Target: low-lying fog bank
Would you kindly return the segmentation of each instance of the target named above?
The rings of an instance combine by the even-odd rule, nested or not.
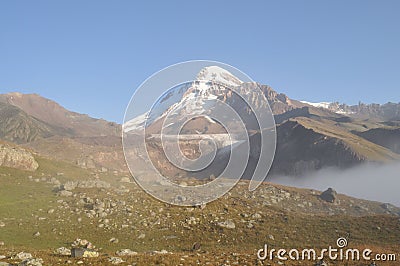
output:
[[[324,191],[329,187],[333,188],[339,193],[362,199],[373,200],[400,206],[400,163],[381,165],[373,164],[367,164],[349,169],[345,170],[333,169],[334,168],[323,169],[303,177],[288,177],[286,176],[272,177],[268,180],[274,183],[302,188],[310,188]]]

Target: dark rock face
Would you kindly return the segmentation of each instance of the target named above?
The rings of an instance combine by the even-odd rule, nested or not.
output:
[[[307,128],[297,121],[290,120],[277,126],[277,147],[273,164],[271,171],[272,174],[282,174],[294,176],[300,176],[325,167],[330,167],[347,168],[361,163],[366,160],[362,155],[356,152],[347,145],[343,140],[324,134],[319,133],[312,129]]]
[[[330,188],[329,188],[321,194],[320,197],[323,200],[332,203],[336,203],[338,201],[337,197],[337,193],[334,189]]]
[[[387,128],[374,128],[376,129],[372,129],[362,132],[353,132],[356,134],[370,141],[379,145],[387,148],[396,153],[400,154],[400,128],[393,129]]]

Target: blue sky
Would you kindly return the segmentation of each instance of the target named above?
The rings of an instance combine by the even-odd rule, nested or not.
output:
[[[293,98],[314,101],[338,101],[353,104],[359,101],[383,103],[388,101],[400,102],[400,1],[250,1],[188,1],[34,1],[2,0],[0,4],[0,93],[15,91],[38,94],[54,100],[71,110],[122,123],[124,111],[133,92],[149,75],[171,64],[193,59],[204,59],[220,61],[237,67],[255,80],[269,85]]]

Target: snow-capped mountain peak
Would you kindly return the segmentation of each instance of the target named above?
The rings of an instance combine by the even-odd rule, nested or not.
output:
[[[220,94],[226,91],[226,88],[240,86],[243,82],[228,71],[218,66],[209,66],[201,69],[195,78],[193,82],[187,83],[174,88],[161,97],[155,105],[153,109],[129,121],[125,122],[124,127],[124,132],[126,132],[137,129],[142,129],[145,125],[145,123],[149,124],[163,117],[171,110],[178,106],[184,106],[187,112],[192,113],[204,113],[205,110],[209,109],[213,102],[217,98],[216,94]],[[210,81],[220,85],[215,85],[210,84]]]
[[[238,86],[243,83],[242,81],[228,71],[220,67],[216,66],[209,66],[202,68],[196,77],[197,80],[212,81],[214,81],[220,83],[230,86]]]

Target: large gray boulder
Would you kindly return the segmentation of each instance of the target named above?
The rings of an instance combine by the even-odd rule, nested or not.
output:
[[[330,203],[337,203],[338,199],[337,198],[337,192],[333,189],[331,188],[329,188],[321,194],[320,197],[323,200]]]

